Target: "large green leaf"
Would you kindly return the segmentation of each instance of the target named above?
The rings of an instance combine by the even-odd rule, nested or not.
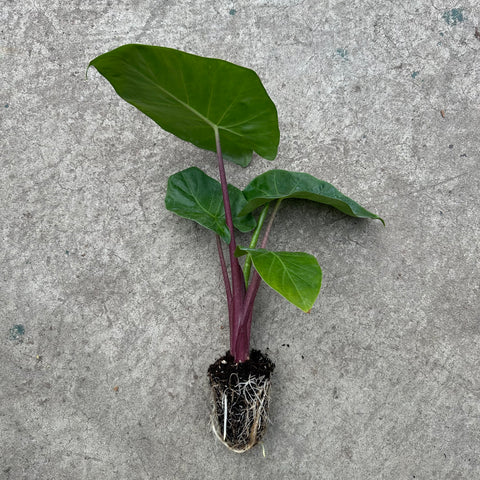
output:
[[[226,243],[230,243],[230,234],[225,219],[221,184],[196,167],[190,167],[169,177],[165,202],[166,208],[182,217],[190,219],[217,233]],[[228,185],[228,189],[234,226],[242,232],[246,232],[255,228],[256,222],[252,214],[240,216],[239,213],[246,204],[242,191],[232,185]]]
[[[240,256],[246,254],[250,254],[255,268],[261,277],[269,286],[296,306],[306,312],[310,311],[319,293],[322,280],[322,271],[315,257],[309,254],[301,252],[274,252],[263,249],[257,249],[237,247],[236,256]]]
[[[283,170],[271,170],[258,176],[243,191],[248,203],[241,213],[247,213],[266,203],[276,199],[297,198],[311,200],[320,203],[329,205],[334,207],[347,215],[359,218],[365,218],[378,219],[384,223],[383,219],[377,215],[370,212],[354,201],[340,192],[332,185],[305,173],[292,172]]]
[[[253,150],[270,161],[276,157],[279,140],[278,122],[276,109],[255,71],[219,59],[207,58],[164,47],[135,44],[128,44],[99,56],[90,62],[112,85],[119,95],[151,118],[164,129],[201,148],[216,151],[214,131],[218,128],[222,149],[225,157],[245,167],[251,161]]]

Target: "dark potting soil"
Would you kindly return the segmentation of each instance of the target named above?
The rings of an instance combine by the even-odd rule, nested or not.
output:
[[[250,357],[247,361],[239,363],[235,363],[233,357],[229,351],[222,357],[215,361],[208,369],[208,375],[210,379],[224,384],[232,381],[232,373],[236,382],[248,380],[249,376],[269,378],[276,365],[269,359],[267,355],[258,350],[251,350]]]

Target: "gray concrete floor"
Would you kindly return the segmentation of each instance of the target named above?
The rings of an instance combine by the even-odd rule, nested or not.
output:
[[[321,0],[183,1],[2,1],[0,56],[1,187],[0,196],[0,479],[480,479],[480,354],[479,259],[480,35],[480,8],[476,0],[455,3],[435,1]],[[121,44],[135,42],[162,45],[224,59],[256,69],[278,108],[282,138],[278,158],[273,164],[256,157],[248,169],[227,165],[227,176],[241,188],[256,175],[272,167],[308,172],[335,184],[343,192],[384,217],[387,223],[355,220],[306,202],[290,202],[281,210],[272,235],[271,248],[307,251],[316,255],[325,272],[322,292],[310,315],[304,314],[264,287],[256,304],[253,346],[269,351],[276,364],[270,426],[264,446],[241,456],[228,452],[210,433],[206,368],[228,348],[226,308],[213,235],[165,210],[163,203],[168,175],[194,164],[216,176],[215,156],[174,138],[116,96],[107,82],[92,70],[87,81],[84,73],[90,59]]]

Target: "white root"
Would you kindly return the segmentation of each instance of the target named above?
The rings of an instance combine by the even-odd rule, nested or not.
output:
[[[212,415],[212,428],[217,438],[231,450],[238,453],[247,451],[261,440],[264,434],[268,418],[268,410],[271,384],[270,379],[263,376],[259,377],[249,376],[248,380],[239,382],[237,375],[232,375],[228,387],[217,383],[212,385],[213,408]]]
[[[224,429],[223,440],[224,442],[226,438],[227,424],[228,413],[227,410],[227,395],[224,395],[225,406],[224,411]]]

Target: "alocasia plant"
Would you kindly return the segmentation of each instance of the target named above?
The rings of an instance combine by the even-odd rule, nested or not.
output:
[[[265,428],[271,373],[275,365],[259,351],[250,351],[250,335],[254,300],[262,279],[274,290],[305,312],[310,311],[320,291],[322,272],[315,257],[307,253],[266,250],[266,246],[273,220],[282,201],[291,198],[305,199],[331,206],[352,217],[383,220],[341,193],[333,186],[308,174],[281,170],[270,170],[253,179],[243,191],[227,183],[224,165],[224,158],[244,167],[250,163],[254,152],[268,160],[275,160],[279,139],[277,111],[255,71],[222,60],[202,57],[164,47],[128,44],[99,56],[90,62],[113,86],[118,95],[147,115],[165,130],[201,148],[216,152],[220,182],[210,177],[197,167],[190,167],[169,177],[165,202],[167,209],[182,217],[191,219],[215,233],[227,299],[230,333],[230,351],[210,366],[209,373],[214,405],[213,424],[216,435],[234,451],[245,451],[262,439]],[[249,246],[236,246],[235,229],[243,232],[254,231]],[[225,259],[222,242],[228,245],[229,269]],[[239,260],[243,255],[246,259],[242,267]]]

